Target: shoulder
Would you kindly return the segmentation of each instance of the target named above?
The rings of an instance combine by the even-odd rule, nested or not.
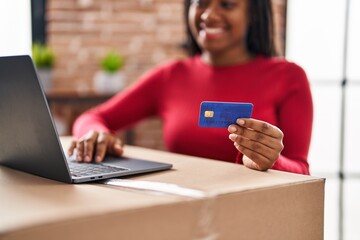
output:
[[[166,71],[183,70],[189,69],[197,62],[197,58],[195,56],[194,58],[190,58],[178,59],[169,60],[161,64],[154,68],[161,69]]]
[[[297,64],[282,57],[259,57],[258,61],[260,66],[269,78],[278,80],[276,81],[284,84],[289,85],[297,86],[302,85],[308,85],[309,81],[306,73],[302,67]]]
[[[292,75],[299,75],[306,76],[305,72],[303,68],[297,64],[284,58],[285,57],[260,57],[260,60],[264,66],[270,68],[279,73],[279,72],[286,73]]]
[[[274,83],[274,88],[278,88],[279,93],[282,88],[283,92],[290,92],[297,91],[303,89],[307,89],[310,87],[310,83],[305,71],[302,67],[297,64],[282,57],[273,57],[267,58],[263,57],[260,61],[265,73],[270,81]]]
[[[168,60],[155,66],[144,75],[148,76],[150,75],[150,76],[163,79],[163,80],[167,80],[176,78],[188,74],[193,71],[194,64],[197,60],[193,58],[185,58],[183,59],[176,59]]]
[[[176,81],[182,78],[188,74],[192,71],[192,64],[195,59],[189,58],[183,59],[177,59],[167,60],[154,66],[140,76],[139,81],[140,82],[152,83],[156,82],[157,85],[166,83]]]

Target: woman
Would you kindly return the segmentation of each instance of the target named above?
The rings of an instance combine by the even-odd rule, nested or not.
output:
[[[74,140],[69,150],[71,156],[77,147],[77,161],[91,162],[93,155],[96,162],[102,161],[106,152],[115,155],[121,155],[123,151],[121,142],[113,133],[150,116],[160,116],[163,122],[164,142],[169,151],[232,162],[241,163],[250,168],[260,170],[275,169],[304,174],[309,174],[307,158],[311,135],[313,111],[311,93],[306,75],[300,67],[283,59],[274,57],[272,14],[270,0],[185,0],[185,8],[188,37],[188,49],[190,57],[184,60],[173,61],[158,67],[146,74],[134,85],[114,97],[107,102],[85,113],[76,120],[73,130],[78,140]],[[253,118],[238,119],[237,124],[228,126],[228,130],[200,128],[197,124],[200,101],[249,102],[254,103]]]

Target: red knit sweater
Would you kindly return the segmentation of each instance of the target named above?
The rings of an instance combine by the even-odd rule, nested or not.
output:
[[[242,163],[242,154],[237,151],[229,139],[227,129],[220,129],[202,128],[198,126],[199,105],[203,101],[248,102],[254,103],[253,118],[265,121],[279,127],[284,133],[284,148],[273,169],[305,174],[309,174],[309,168],[307,158],[311,135],[313,115],[312,99],[308,81],[304,71],[298,66],[283,59],[258,57],[246,64],[222,67],[216,67],[204,64],[198,56],[180,61],[174,61],[158,67],[144,75],[135,84],[121,92],[105,103],[86,112],[77,119],[73,128],[74,135],[80,137],[91,129],[112,132],[124,129],[147,117],[158,116],[162,119],[165,145],[169,151],[231,162]]]

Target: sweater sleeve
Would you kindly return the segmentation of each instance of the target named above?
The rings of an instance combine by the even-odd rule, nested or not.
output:
[[[116,95],[107,101],[87,111],[78,117],[74,123],[73,128],[73,135],[78,138],[79,138],[91,130],[115,133],[117,131],[125,129],[139,121],[147,117],[157,114],[159,104],[158,103],[161,92],[162,70],[160,67],[149,72],[143,76],[134,84]]]
[[[284,148],[280,156],[272,167],[272,169],[302,174],[309,174],[309,165],[307,160],[311,137],[313,117],[313,106],[311,93],[309,83],[306,74],[301,68],[294,64],[289,64],[282,72],[284,79],[287,79],[282,85],[281,87],[276,89],[278,98],[276,105],[276,114],[277,124],[284,134],[283,140]],[[236,162],[241,163],[243,155],[239,152],[237,156]]]
[[[288,92],[279,101],[278,116],[279,124],[279,128],[283,131],[284,135],[283,144],[284,142],[284,148],[279,158],[274,165],[273,169],[303,174],[309,174],[309,165],[307,159],[310,145],[313,119],[313,106],[311,92],[308,79],[303,69],[294,64],[291,64],[287,71],[289,75],[289,84],[284,84],[284,92]]]
[[[283,155],[281,155],[277,160],[272,168],[273,169],[278,170],[295,173],[307,175],[309,175],[309,166],[307,162],[308,161],[303,161],[300,159],[292,159],[288,158]]]

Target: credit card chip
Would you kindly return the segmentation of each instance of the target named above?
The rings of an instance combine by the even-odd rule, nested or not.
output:
[[[204,117],[207,118],[213,118],[214,116],[214,111],[205,111],[204,113]]]

